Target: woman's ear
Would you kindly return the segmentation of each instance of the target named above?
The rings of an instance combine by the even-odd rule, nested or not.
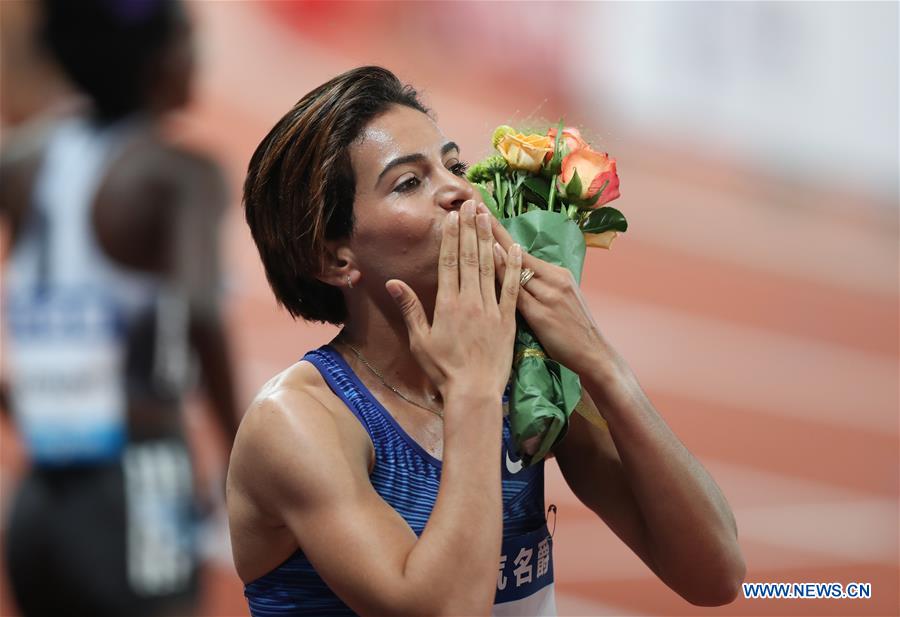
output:
[[[359,282],[360,273],[356,266],[355,257],[351,248],[341,241],[326,241],[326,256],[322,271],[316,278],[329,285],[336,287],[353,287]]]

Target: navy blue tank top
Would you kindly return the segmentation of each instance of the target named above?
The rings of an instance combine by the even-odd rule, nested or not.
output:
[[[441,462],[427,452],[404,431],[392,416],[367,389],[337,351],[327,345],[306,354],[303,359],[314,365],[335,394],[341,398],[366,429],[374,445],[375,463],[369,479],[377,493],[402,516],[417,535],[421,535],[436,501],[441,475]],[[545,519],[543,462],[527,469],[522,467],[511,436],[508,418],[504,417],[501,458],[503,505],[503,549],[499,561],[496,604],[524,599],[553,583],[551,541]],[[298,550],[275,569],[244,586],[252,617],[274,617],[316,615],[354,615],[351,609],[336,596],[316,572],[302,551]]]

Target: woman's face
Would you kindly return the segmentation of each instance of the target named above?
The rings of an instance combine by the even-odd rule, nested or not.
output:
[[[367,125],[358,141],[349,148],[356,181],[354,207],[355,227],[349,242],[360,277],[354,286],[365,286],[372,295],[387,297],[383,284],[392,278],[400,279],[410,285],[427,307],[433,303],[437,282],[437,267],[441,237],[441,226],[446,215],[477,195],[477,190],[465,179],[465,165],[461,160],[458,146],[444,136],[432,120],[420,111],[405,106],[395,105]]]

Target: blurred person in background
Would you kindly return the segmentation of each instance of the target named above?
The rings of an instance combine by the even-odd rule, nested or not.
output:
[[[6,141],[0,160],[0,210],[10,244],[4,264],[4,340],[8,405],[30,461],[13,502],[6,531],[6,562],[15,600],[24,615],[184,615],[192,612],[197,598],[199,566],[195,534],[197,507],[194,472],[183,423],[183,397],[193,381],[192,360],[197,356],[202,380],[229,450],[237,427],[232,370],[221,313],[218,229],[226,198],[221,170],[208,158],[171,144],[161,133],[165,115],[188,104],[193,66],[192,30],[183,7],[175,0],[45,0],[42,4],[42,40],[86,102],[80,113],[64,116],[42,131]]]
[[[295,317],[343,326],[338,336],[269,380],[244,416],[232,452],[227,483],[227,503],[234,556],[252,615],[260,617],[315,615],[556,615],[550,535],[544,513],[544,462],[524,468],[511,438],[501,399],[509,377],[517,306],[552,357],[580,374],[586,403],[597,400],[609,425],[601,429],[574,413],[566,437],[553,448],[561,471],[576,496],[599,517],[672,589],[696,605],[720,605],[733,601],[746,571],[731,509],[715,482],[672,432],[645,395],[632,371],[601,333],[569,272],[523,253],[478,199],[457,145],[444,136],[414,91],[382,67],[361,67],[338,76],[305,95],[262,140],[250,161],[244,192],[245,214],[276,298]],[[524,266],[534,271],[526,283],[519,276]]]

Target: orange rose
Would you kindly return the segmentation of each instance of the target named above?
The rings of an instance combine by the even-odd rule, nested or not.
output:
[[[619,180],[616,170],[616,161],[605,153],[596,152],[588,148],[581,148],[568,154],[562,161],[558,187],[562,196],[583,201],[592,201],[591,207],[599,207],[619,197]]]
[[[535,134],[529,135],[509,132],[501,135],[495,144],[496,148],[506,160],[511,168],[533,172],[541,170],[546,153],[553,153],[553,142],[549,137]]]
[[[562,135],[560,139],[560,144],[565,143],[569,153],[582,148],[589,148],[589,144],[582,138],[578,129],[573,127],[564,127],[562,131]],[[551,127],[548,131],[548,137],[555,142],[557,131],[556,127]]]

